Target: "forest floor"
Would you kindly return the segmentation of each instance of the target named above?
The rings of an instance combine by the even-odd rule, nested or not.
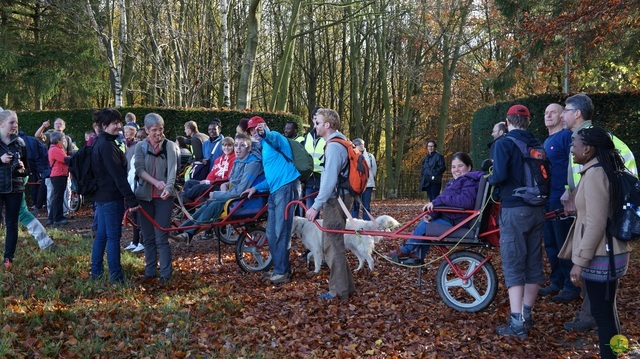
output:
[[[299,258],[305,250],[299,240],[293,239],[291,260],[295,273],[292,282],[281,285],[264,283],[262,273],[242,273],[235,261],[234,246],[222,244],[220,264],[218,260],[218,241],[198,238],[188,246],[184,243],[172,243],[174,277],[167,286],[134,283],[143,272],[144,256],[122,251],[122,263],[130,284],[121,287],[89,279],[91,238],[82,238],[82,233],[90,233],[90,212],[85,208],[62,230],[52,230],[51,235],[61,246],[56,252],[37,251],[35,243],[22,232],[13,272],[0,271],[0,313],[3,318],[0,330],[0,357],[13,357],[204,358],[208,357],[317,358],[467,358],[598,358],[597,332],[576,333],[565,331],[562,323],[572,320],[581,303],[556,304],[547,297],[539,298],[534,309],[535,327],[524,340],[500,337],[494,330],[508,318],[508,299],[502,276],[499,251],[495,249],[487,251],[498,274],[499,289],[494,301],[485,309],[474,313],[460,312],[446,306],[436,290],[435,277],[441,262],[432,251],[418,287],[418,270],[401,267],[376,254],[374,272],[366,268],[354,274],[357,292],[347,301],[317,299],[317,295],[327,292],[329,271],[325,266],[318,275],[313,275]],[[623,334],[630,340],[628,352],[620,357],[639,357],[640,321],[640,254],[636,243],[628,273],[620,282],[617,304]],[[402,223],[417,215],[423,204],[415,200],[387,200],[373,202],[374,215],[390,214]],[[386,239],[376,245],[377,252],[384,253],[397,247],[402,240]],[[131,229],[126,227],[121,244],[123,248],[130,243]],[[357,268],[357,258],[349,252],[350,267]]]

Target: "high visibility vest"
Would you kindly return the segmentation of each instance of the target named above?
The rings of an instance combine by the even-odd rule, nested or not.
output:
[[[322,137],[319,137],[314,141],[312,134],[308,133],[305,138],[304,143],[305,150],[312,156],[314,163],[314,173],[322,173],[323,169],[321,165],[324,153],[324,149],[326,142]]]

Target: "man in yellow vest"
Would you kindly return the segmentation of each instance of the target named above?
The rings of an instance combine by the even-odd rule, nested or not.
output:
[[[583,94],[576,94],[566,99],[565,103],[565,107],[562,113],[561,118],[564,128],[573,131],[574,136],[580,130],[593,125],[591,119],[594,112],[594,107],[590,98]],[[568,180],[568,184],[564,194],[560,197],[566,213],[575,213],[576,210],[573,191],[576,187],[580,179],[580,173],[582,166],[573,162],[573,157],[569,156]],[[591,314],[590,301],[586,294],[585,287],[582,285],[583,302],[580,311],[576,313],[575,321],[563,323],[566,330],[585,331],[596,327],[595,320]],[[635,160],[633,154],[627,145],[613,134],[610,134],[614,143],[615,147],[620,153],[628,170],[637,175],[638,174]]]

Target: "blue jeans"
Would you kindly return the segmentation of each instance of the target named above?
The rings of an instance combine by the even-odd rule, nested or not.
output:
[[[288,203],[296,199],[300,191],[300,182],[297,179],[283,186],[279,189],[269,195],[268,204],[268,216],[266,232],[273,263],[274,265],[273,274],[286,274],[291,273],[291,269],[289,261],[289,253],[294,212],[295,206],[291,206],[286,220],[284,220],[285,209]]]
[[[100,202],[95,202],[96,208],[97,229],[92,247],[91,268],[91,275],[94,280],[102,275],[104,270],[103,261],[104,252],[106,248],[107,260],[109,268],[110,281],[121,283],[124,281],[120,259],[120,242],[122,231],[122,222],[124,211],[124,203],[121,199],[120,201]]]
[[[4,257],[13,260],[16,249],[18,237],[18,223],[20,206],[23,197],[23,193],[8,193],[4,194],[0,194],[0,214],[2,211],[3,204],[5,208],[5,223],[6,227],[5,250]]]
[[[361,195],[361,199],[364,209],[362,210],[363,214],[362,218],[365,220],[371,220],[370,216],[368,215],[367,211],[371,212],[370,205],[373,191],[373,187],[367,187]],[[360,203],[354,199],[353,206],[351,213],[353,218],[358,218],[360,210]]]
[[[557,290],[561,290],[573,294],[578,294],[582,290],[571,283],[569,274],[573,266],[572,260],[558,258],[559,252],[565,242],[571,226],[573,223],[573,219],[560,220],[558,219],[545,221],[544,236],[544,248],[548,258],[551,270],[549,278],[552,287]],[[550,201],[547,205],[547,211],[551,211],[564,208],[559,201]]]
[[[307,209],[311,208],[317,195],[307,198],[305,201],[305,205]],[[305,196],[307,196],[313,193],[318,191],[318,188],[310,187],[305,187]]]
[[[414,251],[414,250],[418,250],[418,255],[421,259],[425,258],[430,249],[430,246],[420,245],[416,245],[416,243],[425,243],[425,240],[410,238],[406,242],[400,249],[403,253],[408,254]],[[416,228],[412,234],[418,236],[423,236],[426,234],[426,230],[428,223],[423,220],[421,220],[419,225]],[[441,218],[438,218],[429,222],[448,226],[452,228],[452,224],[448,220]]]

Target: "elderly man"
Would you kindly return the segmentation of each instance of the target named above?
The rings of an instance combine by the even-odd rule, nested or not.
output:
[[[546,206],[547,212],[557,210],[564,211],[560,198],[564,192],[567,181],[567,173],[572,139],[570,130],[564,129],[560,117],[563,111],[563,107],[555,103],[546,107],[544,120],[550,136],[544,141],[544,146],[551,165],[551,191],[549,200]],[[573,265],[570,260],[558,258],[558,254],[564,243],[574,219],[565,220],[549,220],[545,222],[544,241],[545,250],[550,264],[551,272],[549,277],[550,285],[539,290],[539,295],[544,296],[554,295],[551,299],[556,302],[566,303],[579,298],[581,290],[571,283],[569,274]]]

